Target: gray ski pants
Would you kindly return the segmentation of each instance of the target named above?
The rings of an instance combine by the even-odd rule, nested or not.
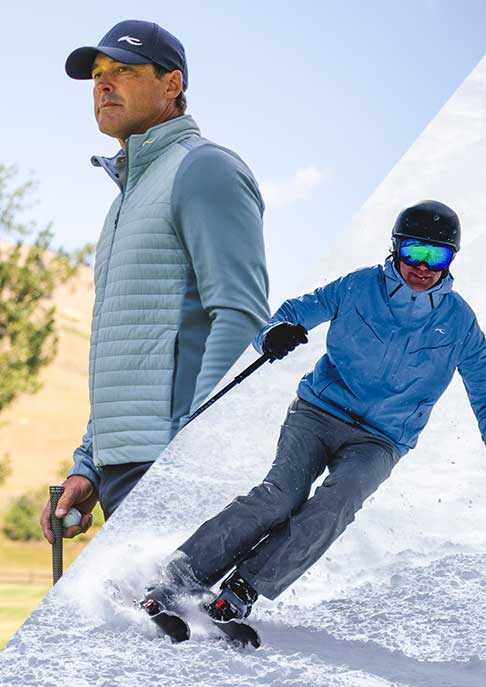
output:
[[[398,450],[390,443],[356,426],[346,423],[297,398],[290,406],[279,438],[275,460],[264,481],[244,496],[239,496],[218,514],[206,522],[178,549],[185,554],[184,559],[200,583],[211,586],[236,565],[241,576],[260,594],[273,600],[316,562],[352,521],[364,502],[390,474],[400,457]],[[328,467],[329,474],[312,497],[308,498],[313,483]]]

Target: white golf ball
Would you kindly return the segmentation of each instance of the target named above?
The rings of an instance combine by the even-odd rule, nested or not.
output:
[[[81,523],[82,515],[80,511],[76,507],[72,507],[63,519],[63,526],[66,528],[74,525],[78,525]]]

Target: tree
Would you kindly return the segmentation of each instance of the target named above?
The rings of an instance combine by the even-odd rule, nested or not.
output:
[[[51,299],[56,287],[74,276],[81,264],[87,264],[95,247],[90,243],[75,253],[70,254],[62,250],[55,251],[51,247],[52,233],[50,227],[38,230],[34,222],[23,221],[34,188],[34,182],[30,180],[20,185],[15,185],[17,169],[0,165],[0,240],[0,268],[0,380],[0,412],[22,393],[33,393],[39,389],[39,371],[51,362],[56,354],[58,337],[55,326],[55,309]]]

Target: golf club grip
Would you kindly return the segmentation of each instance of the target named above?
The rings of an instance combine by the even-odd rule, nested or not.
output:
[[[51,527],[54,537],[54,543],[52,547],[52,561],[53,585],[62,577],[63,571],[63,523],[62,518],[55,517],[55,512],[60,498],[64,491],[64,487],[60,486],[49,486],[50,500],[50,505]]]

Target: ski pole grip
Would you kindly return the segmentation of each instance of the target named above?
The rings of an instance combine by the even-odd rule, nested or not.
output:
[[[53,584],[57,583],[63,573],[63,520],[55,515],[55,511],[59,501],[64,491],[64,487],[60,486],[49,486],[50,500],[50,508],[51,528],[54,535],[54,543],[52,547],[52,562]]]

